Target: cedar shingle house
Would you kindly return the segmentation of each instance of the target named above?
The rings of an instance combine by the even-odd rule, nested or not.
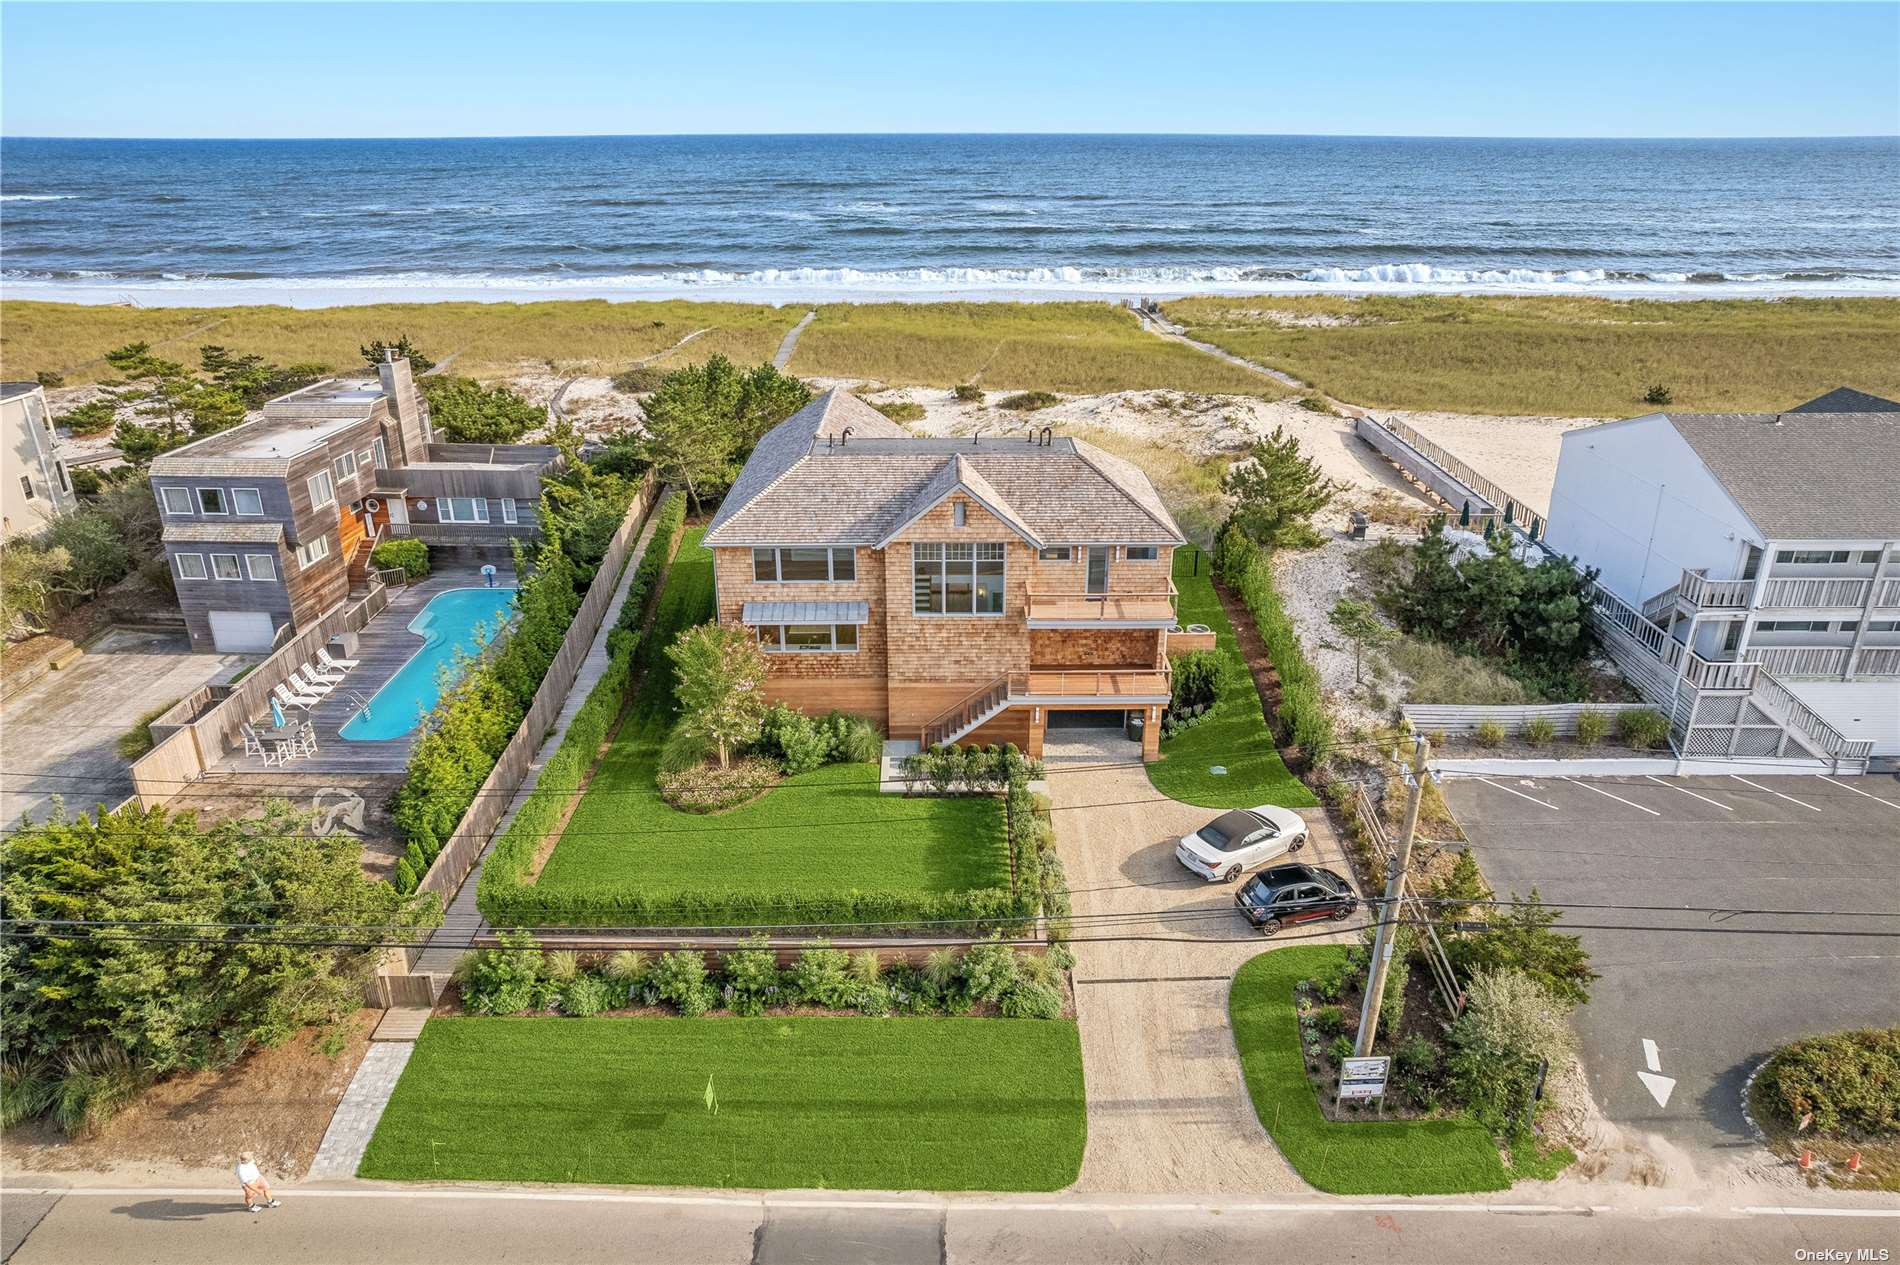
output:
[[[703,542],[714,550],[718,619],[753,631],[770,657],[769,695],[814,715],[835,708],[870,717],[895,738],[924,742],[1014,743],[1038,755],[1053,715],[1138,712],[1145,718],[1144,756],[1157,754],[1159,714],[1169,697],[1168,638],[1175,621],[1172,551],[1185,539],[1145,476],[1129,463],[1082,442],[1043,431],[1025,437],[915,438],[858,399],[834,389],[764,435],[714,519]]]

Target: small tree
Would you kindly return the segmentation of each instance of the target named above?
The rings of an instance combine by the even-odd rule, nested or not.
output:
[[[766,711],[763,688],[768,666],[756,640],[747,630],[708,623],[684,631],[666,653],[676,667],[676,696],[681,708],[680,727],[714,745],[722,768],[729,767],[732,747],[757,740]]]
[[[1311,518],[1330,504],[1342,485],[1324,476],[1316,462],[1302,455],[1297,438],[1276,427],[1270,436],[1253,444],[1247,460],[1236,464],[1222,478],[1222,489],[1235,502],[1229,519],[1257,544],[1269,548],[1279,545],[1311,545],[1319,540],[1311,525]]]
[[[0,547],[0,635],[15,637],[43,631],[50,612],[54,594],[72,563],[71,555],[63,548],[45,548],[34,542],[21,540]]]
[[[1362,655],[1365,648],[1376,649],[1391,643],[1396,637],[1396,631],[1378,620],[1370,603],[1341,597],[1330,612],[1329,623],[1352,643],[1355,657],[1355,682],[1362,680]]]
[[[1451,1076],[1472,1114],[1496,1132],[1510,1131],[1530,1100],[1540,1060],[1553,1069],[1563,1066],[1575,1052],[1575,1042],[1568,1020],[1569,1006],[1528,975],[1513,970],[1481,971],[1470,980],[1467,1007],[1452,1027]]]

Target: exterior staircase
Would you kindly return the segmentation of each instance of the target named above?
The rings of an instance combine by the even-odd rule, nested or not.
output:
[[[1594,590],[1591,614],[1609,655],[1644,696],[1670,718],[1672,739],[1683,756],[1711,758],[1806,758],[1825,762],[1835,771],[1864,770],[1871,755],[1871,741],[1849,739],[1806,705],[1781,681],[1756,660],[1710,661],[1679,641],[1643,613],[1600,586]],[[1676,594],[1674,588],[1644,604],[1648,607]]]
[[[1010,677],[1006,674],[976,690],[921,728],[921,742],[923,749],[954,742],[1006,710],[1011,700]]]
[[[1642,613],[1645,618],[1654,623],[1661,624],[1664,616],[1673,611],[1677,603],[1681,585],[1673,585],[1652,597],[1643,604]]]

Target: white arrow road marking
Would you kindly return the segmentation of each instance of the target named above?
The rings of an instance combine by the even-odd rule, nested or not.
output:
[[[1637,1075],[1660,1107],[1665,1107],[1677,1082],[1672,1078],[1661,1075],[1659,1048],[1653,1039],[1643,1038],[1642,1045],[1647,1070],[1639,1070]]]
[[[1676,1082],[1673,1078],[1646,1071],[1639,1071],[1637,1074],[1660,1107],[1666,1107]]]

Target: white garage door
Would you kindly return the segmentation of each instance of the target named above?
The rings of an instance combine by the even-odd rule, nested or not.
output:
[[[208,611],[211,632],[216,648],[223,652],[256,652],[269,650],[272,645],[275,631],[271,615],[267,612],[227,611]]]
[[[1874,756],[1900,756],[1900,680],[1857,680],[1852,682],[1790,681],[1787,686],[1808,706],[1818,713],[1850,739],[1872,741]]]

